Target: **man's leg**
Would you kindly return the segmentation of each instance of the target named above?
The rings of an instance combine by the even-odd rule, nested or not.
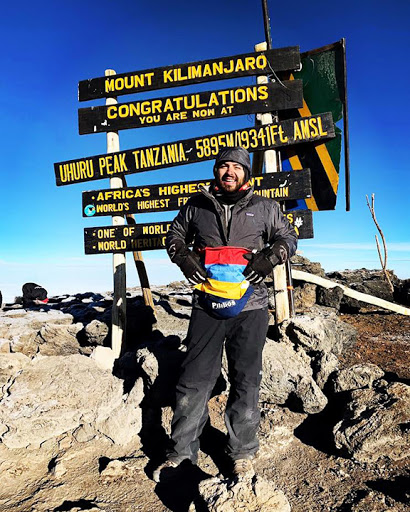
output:
[[[229,376],[231,387],[226,410],[225,420],[228,431],[228,439],[227,452],[232,460],[252,458],[259,447],[257,435],[260,419],[258,404],[262,365],[262,352],[266,337],[268,325],[268,315],[267,308],[258,310],[247,311],[228,321],[226,347],[228,362]]]
[[[176,406],[172,422],[171,439],[174,447],[168,452],[168,460],[178,463],[185,459],[189,459],[196,464],[199,445],[199,437],[208,417],[208,401],[213,388],[220,373],[223,343],[225,336],[225,320],[215,319],[200,309],[193,309],[187,336],[187,353],[181,367],[181,372],[176,390]]]

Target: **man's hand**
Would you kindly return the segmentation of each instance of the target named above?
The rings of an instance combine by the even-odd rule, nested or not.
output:
[[[189,251],[188,253],[180,265],[180,268],[189,283],[194,284],[199,284],[205,282],[207,278],[205,269],[202,266],[200,262],[199,256],[196,255],[196,253]]]
[[[256,253],[246,254],[243,257],[249,261],[248,265],[246,267],[243,272],[246,279],[250,284],[259,284],[264,279],[273,271],[274,265],[266,253],[266,249]]]
[[[279,240],[274,243],[270,249],[271,253],[277,257],[279,261],[279,264],[282,264],[286,262],[289,256],[289,248],[287,244],[287,243],[282,240]]]
[[[197,284],[207,281],[206,272],[200,262],[200,258],[196,253],[192,251],[180,240],[174,240],[167,250],[171,260],[178,265],[186,278],[191,284]]]
[[[258,284],[269,275],[277,264],[282,264],[288,259],[289,249],[286,242],[278,240],[278,241],[274,243],[272,247],[266,248],[259,252],[255,253],[245,254],[243,257],[249,261],[243,273],[246,279],[252,284]]]

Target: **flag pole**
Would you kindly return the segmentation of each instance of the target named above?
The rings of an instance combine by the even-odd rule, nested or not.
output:
[[[264,22],[265,36],[265,40],[267,44],[267,48],[268,50],[272,49],[272,42],[270,24],[270,20],[268,10],[268,5],[267,0],[262,0],[262,5]]]
[[[344,79],[343,88],[343,99],[342,103],[343,107],[343,116],[344,138],[344,146],[345,168],[345,191],[346,207],[346,211],[350,211],[350,160],[349,137],[348,112],[347,101],[347,76],[346,53],[346,41],[343,37],[341,41],[342,46],[343,56],[343,75]]]

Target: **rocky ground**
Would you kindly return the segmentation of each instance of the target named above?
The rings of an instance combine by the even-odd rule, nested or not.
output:
[[[223,375],[210,402],[210,421],[202,437],[198,468],[187,464],[177,470],[169,470],[160,485],[151,481],[152,469],[163,458],[172,411],[172,389],[184,349],[183,341],[189,319],[191,290],[180,282],[165,287],[155,287],[156,320],[138,295],[139,290],[129,290],[127,347],[123,356],[115,363],[113,372],[107,369],[111,299],[110,294],[84,294],[51,298],[48,307],[24,310],[18,304],[6,305],[0,313],[0,510],[15,512],[100,511],[112,512],[207,511],[379,512],[408,510],[410,444],[409,317],[346,302],[336,292],[333,298],[320,296],[316,286],[296,283],[297,317],[281,327],[280,341],[271,322],[264,357],[264,375],[261,388],[260,450],[255,462],[256,478],[238,484],[229,480],[229,469],[223,453],[225,431],[223,416],[228,387]],[[347,285],[374,289],[377,276],[335,276]],[[323,272],[320,268],[303,261],[310,271]]]

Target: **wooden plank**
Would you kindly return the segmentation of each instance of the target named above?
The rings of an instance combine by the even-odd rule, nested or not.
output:
[[[168,66],[118,74],[114,77],[101,77],[80,81],[78,88],[78,95],[79,101],[86,101],[114,95],[116,96],[152,90],[168,88],[225,79],[264,74],[289,70],[297,70],[300,66],[300,55],[298,46],[294,46],[269,50],[262,53],[251,53]]]
[[[308,142],[323,140],[335,137],[334,125],[331,113],[324,113],[306,118],[291,119],[263,126],[247,128],[168,143],[131,149],[107,155],[99,155],[55,163],[54,168],[57,186],[108,178],[114,175],[124,175],[150,171],[163,168],[189,164],[214,159],[221,149],[228,146],[242,146],[250,152],[257,152],[265,149],[276,148]]]
[[[82,193],[82,209],[84,217],[94,217],[110,215],[121,215],[133,213],[147,213],[178,210],[188,199],[192,195],[198,192],[201,185],[210,185],[209,179],[192,181],[123,188],[119,190],[106,189],[87,191]],[[310,170],[306,169],[301,171],[285,172],[270,174],[253,178],[251,180],[256,194],[280,201],[309,198],[311,194],[310,175]]]
[[[195,93],[129,102],[116,105],[82,108],[78,110],[79,130],[80,135],[117,130],[148,127],[217,118],[264,112],[302,107],[303,103],[302,88],[302,81],[294,80],[274,83]]]
[[[125,226],[109,226],[85,228],[84,231],[85,254],[96,254],[111,253],[136,250],[140,251],[164,249],[166,234],[172,222],[158,222],[156,223],[148,223]],[[312,238],[313,236],[312,214],[310,210],[297,210],[299,211],[285,212],[285,215],[297,231],[299,239]]]

